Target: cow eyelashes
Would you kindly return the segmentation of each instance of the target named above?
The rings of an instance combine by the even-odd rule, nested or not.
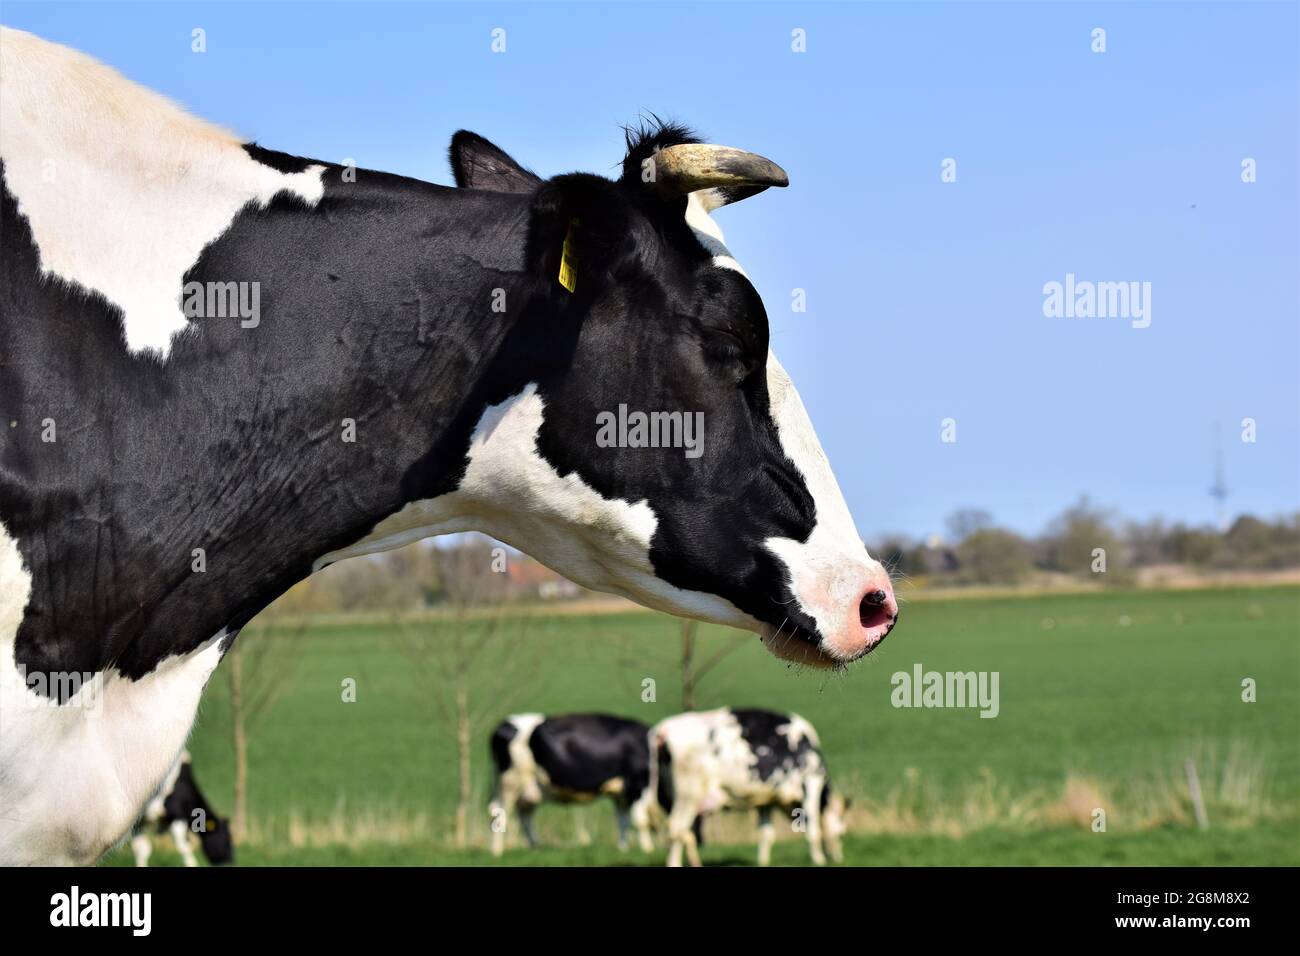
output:
[[[744,344],[740,337],[729,331],[718,329],[705,329],[703,335],[703,343],[706,354],[719,361],[730,363],[744,363],[746,356]]]

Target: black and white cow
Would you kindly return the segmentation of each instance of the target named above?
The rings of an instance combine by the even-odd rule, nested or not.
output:
[[[125,833],[183,748],[207,679],[244,624],[296,582],[330,563],[444,533],[478,529],[519,548],[576,582],[668,612],[753,630],[777,656],[817,666],[839,667],[873,650],[894,625],[898,611],[887,573],[866,551],[793,384],[771,353],[764,304],[726,246],[710,211],[787,181],[779,167],[751,153],[701,143],[671,124],[629,133],[621,177],[572,174],[541,180],[482,138],[461,131],[451,141],[455,188],[268,151],[198,119],[80,53],[7,28],[0,32],[0,697],[0,863],[91,862]],[[619,409],[704,417],[700,455],[631,433],[615,444],[597,441],[602,418]]]
[[[575,714],[547,717],[537,713],[511,715],[494,730],[489,746],[498,778],[490,806],[493,855],[503,853],[509,818],[515,812],[530,847],[538,845],[532,823],[533,812],[544,802],[572,804],[589,802],[608,795],[615,805],[620,850],[627,846],[631,807],[641,796],[649,782],[648,727],[638,721],[606,714]],[[638,840],[647,853],[653,848],[648,830],[640,829]]]
[[[131,844],[137,867],[147,866],[152,850],[151,828],[159,833],[169,832],[186,867],[198,866],[189,838],[191,832],[197,833],[203,853],[210,863],[218,865],[231,862],[234,854],[233,842],[228,822],[214,812],[199,789],[193,773],[189,751],[183,751],[177,764],[165,779],[159,791],[146,805],[144,813],[132,834]]]
[[[651,783],[633,809],[633,818],[639,827],[652,826],[666,810],[669,845],[668,866],[681,866],[683,848],[692,867],[701,865],[697,847],[698,819],[725,809],[756,809],[759,821],[758,864],[768,865],[775,834],[772,812],[777,811],[806,834],[813,862],[824,865],[827,856],[840,861],[846,802],[840,792],[832,790],[816,730],[801,716],[756,709],[725,708],[711,711],[682,713],[659,722],[650,730]]]

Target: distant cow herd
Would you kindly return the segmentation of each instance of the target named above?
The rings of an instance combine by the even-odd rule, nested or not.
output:
[[[676,715],[649,727],[636,721],[603,714],[580,714],[546,717],[540,714],[518,714],[505,720],[494,730],[490,747],[498,778],[491,804],[493,855],[502,854],[511,815],[516,815],[528,845],[536,846],[532,814],[544,802],[586,803],[607,795],[615,804],[620,848],[627,847],[629,829],[635,827],[642,850],[653,851],[653,831],[666,831],[669,866],[699,865],[700,821],[727,808],[756,810],[759,828],[758,864],[768,865],[776,835],[772,812],[779,812],[805,834],[814,864],[840,859],[846,799],[832,788],[815,729],[799,715],[755,709],[724,708]]]

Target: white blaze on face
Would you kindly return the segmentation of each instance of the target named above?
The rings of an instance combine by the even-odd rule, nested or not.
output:
[[[801,610],[816,622],[821,639],[820,652],[770,629],[763,629],[764,642],[777,655],[824,666],[856,658],[880,641],[888,629],[888,622],[865,627],[858,613],[862,598],[870,590],[884,590],[887,596],[883,606],[886,617],[896,616],[897,608],[888,574],[867,552],[796,389],[772,352],[768,351],[767,380],[772,412],[786,456],[799,468],[816,507],[816,526],[806,542],[774,537],[764,544],[786,564],[792,590]],[[709,189],[690,194],[685,217],[697,240],[712,257],[713,265],[746,274],[726,245],[722,231],[709,214],[717,200]]]
[[[711,256],[714,265],[735,271],[748,278],[747,274],[727,248],[722,230],[709,214],[713,207],[712,190],[703,190],[689,194],[685,217],[688,225],[692,230],[696,239]]]
[[[790,586],[802,610],[816,622],[821,638],[821,650],[835,661],[849,660],[867,651],[884,636],[889,624],[864,626],[858,613],[863,597],[870,590],[883,590],[887,596],[883,606],[889,619],[898,614],[888,574],[867,552],[796,388],[774,355],[769,351],[767,377],[772,413],[785,454],[798,468],[816,507],[816,523],[806,542],[785,538],[770,538],[765,546],[785,563],[790,579]]]
[[[207,245],[221,236],[246,205],[265,206],[278,193],[286,192],[311,205],[322,197],[322,165],[297,173],[282,173],[251,159],[234,135],[191,116],[165,98],[130,81],[87,56],[20,31],[0,27],[0,149],[5,181],[31,227],[42,274],[99,294],[122,311],[127,345],[132,352],[148,349],[167,355],[173,334],[189,325],[182,311],[183,277]],[[223,276],[220,281],[245,281],[247,276]]]

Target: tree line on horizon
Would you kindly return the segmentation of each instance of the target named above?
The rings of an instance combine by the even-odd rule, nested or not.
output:
[[[1084,497],[1056,517],[1038,537],[1027,537],[997,525],[989,511],[973,508],[957,510],[947,521],[948,541],[922,540],[902,535],[883,535],[871,552],[898,577],[923,582],[928,586],[1017,585],[1052,578],[1096,579],[1106,584],[1135,584],[1146,570],[1179,570],[1192,575],[1222,572],[1271,572],[1300,566],[1300,511],[1269,521],[1249,515],[1238,516],[1225,531],[1155,518],[1145,521],[1124,521]]]

